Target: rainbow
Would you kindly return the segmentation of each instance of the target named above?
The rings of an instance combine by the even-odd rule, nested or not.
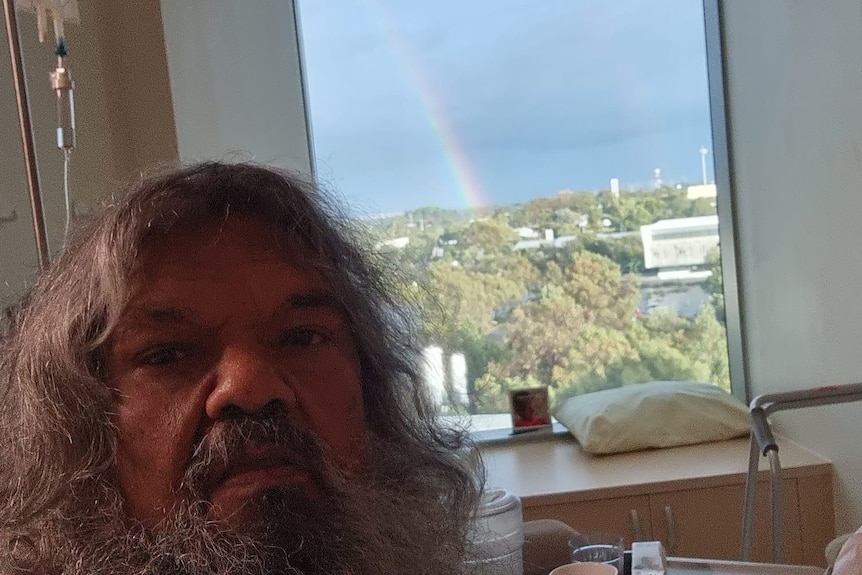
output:
[[[478,176],[470,163],[469,158],[453,125],[449,119],[442,99],[428,77],[421,62],[383,7],[375,0],[363,0],[365,5],[376,21],[381,32],[391,49],[394,57],[404,71],[416,93],[428,120],[430,126],[437,139],[456,187],[466,203],[468,208],[475,209],[491,205],[490,201],[486,196]]]

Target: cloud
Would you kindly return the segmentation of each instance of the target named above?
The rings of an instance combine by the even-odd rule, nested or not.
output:
[[[468,157],[482,174],[510,173],[508,180],[580,178],[584,183],[606,181],[618,160],[628,157],[632,170],[640,173],[652,162],[683,166],[710,135],[701,5],[690,0],[542,0],[494,0],[467,2],[403,2],[399,0],[304,0],[300,5],[316,149],[335,178],[354,190],[369,185],[368,195],[405,196],[397,181],[416,181],[444,187],[450,154],[439,132],[442,123],[452,128]],[[516,176],[512,170],[527,163],[542,166],[542,172]],[[506,183],[485,175],[495,190]],[[573,171],[572,156],[578,156],[578,169]],[[398,179],[387,187],[386,175]]]

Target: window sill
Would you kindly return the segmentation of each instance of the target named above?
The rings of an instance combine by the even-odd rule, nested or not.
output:
[[[513,444],[545,439],[549,437],[563,435],[569,435],[569,431],[560,423],[555,421],[550,428],[544,428],[517,433],[513,433],[511,429],[506,428],[500,429],[476,431],[471,434],[475,442],[480,445],[507,444]]]

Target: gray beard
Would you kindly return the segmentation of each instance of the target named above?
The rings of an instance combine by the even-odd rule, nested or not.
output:
[[[453,518],[428,478],[410,476],[411,464],[400,450],[380,445],[380,440],[369,441],[368,473],[350,478],[331,468],[326,469],[327,492],[310,500],[303,490],[288,487],[267,489],[249,503],[248,521],[237,528],[206,519],[207,502],[193,498],[155,528],[147,529],[137,523],[131,524],[121,509],[118,496],[110,509],[103,509],[99,517],[69,518],[62,532],[66,538],[58,557],[63,575],[180,574],[324,574],[383,575],[409,572],[418,575],[452,575],[462,571],[465,522]]]

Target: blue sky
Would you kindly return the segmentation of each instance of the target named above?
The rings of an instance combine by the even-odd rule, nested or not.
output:
[[[299,4],[317,169],[321,180],[364,212],[395,212],[429,205],[461,209],[478,200],[496,204],[524,202],[534,197],[553,195],[562,189],[607,189],[610,178],[619,177],[623,188],[649,184],[657,166],[666,182],[701,180],[700,145],[711,146],[702,5],[698,0],[443,0],[300,0]]]

